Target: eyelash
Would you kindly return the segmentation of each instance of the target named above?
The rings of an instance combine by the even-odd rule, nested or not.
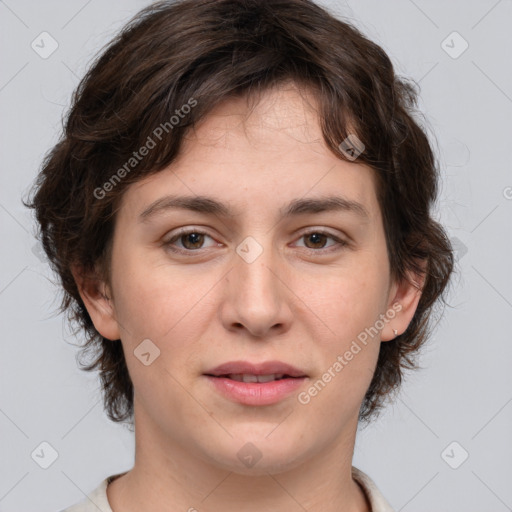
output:
[[[191,249],[180,249],[172,246],[173,243],[186,235],[193,234],[205,235],[213,239],[209,234],[199,229],[183,229],[176,234],[170,239],[164,243],[164,246],[174,253],[187,255],[191,256],[195,252],[199,252],[201,248],[193,250]],[[347,242],[326,231],[316,229],[302,234],[299,239],[315,234],[323,235],[338,243],[338,247],[323,249],[324,248],[317,249],[303,248],[310,253],[320,253],[318,252],[329,253],[338,250],[340,250],[349,245]]]

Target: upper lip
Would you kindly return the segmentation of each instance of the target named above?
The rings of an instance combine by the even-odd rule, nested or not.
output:
[[[216,376],[234,374],[264,375],[277,374],[284,374],[293,377],[307,377],[307,375],[301,370],[287,363],[279,361],[268,361],[260,363],[253,363],[246,361],[230,361],[232,362],[227,362],[205,372],[205,375],[209,375]]]

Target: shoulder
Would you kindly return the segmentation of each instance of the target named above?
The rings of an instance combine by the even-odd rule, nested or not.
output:
[[[108,485],[117,475],[113,475],[103,480],[96,488],[87,495],[84,499],[60,512],[99,512],[113,512],[108,502],[106,490]],[[352,475],[355,481],[359,483],[365,492],[372,507],[372,512],[395,512],[379,490],[374,481],[364,472],[353,466],[352,469]]]
[[[355,481],[360,484],[367,496],[370,503],[372,512],[394,512],[392,507],[379,490],[374,481],[364,472],[353,466],[352,469],[352,476]]]
[[[79,502],[60,512],[113,512],[109,504],[106,491],[108,483],[113,479],[114,475],[103,480],[98,486]]]

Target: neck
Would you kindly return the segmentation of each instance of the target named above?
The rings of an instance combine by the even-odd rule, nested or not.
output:
[[[291,468],[279,468],[274,465],[255,465],[248,474],[241,474],[210,462],[193,454],[191,449],[171,440],[149,422],[138,420],[136,413],[136,448],[134,468],[108,485],[107,496],[113,512],[173,510],[193,511],[256,512],[263,510],[274,512],[307,510],[311,512],[370,512],[370,507],[362,488],[351,478],[352,460],[357,425],[347,425],[348,432],[338,438],[335,445],[330,444],[321,451],[306,457]]]

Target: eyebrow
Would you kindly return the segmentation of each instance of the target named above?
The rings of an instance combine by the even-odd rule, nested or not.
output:
[[[139,222],[146,222],[150,219],[171,209],[182,209],[199,213],[214,215],[224,217],[232,217],[235,215],[227,206],[213,198],[205,196],[177,196],[167,195],[157,200],[152,203],[139,214]],[[365,220],[369,220],[370,216],[367,210],[361,203],[339,196],[326,196],[317,198],[306,198],[296,199],[292,201],[285,207],[280,209],[280,217],[283,218],[305,214],[314,214],[331,211],[343,211],[355,214]]]

